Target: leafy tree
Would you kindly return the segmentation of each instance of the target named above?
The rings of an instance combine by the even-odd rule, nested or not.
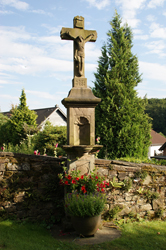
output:
[[[8,131],[10,131],[10,137],[7,142],[10,142],[14,144],[14,145],[20,143],[21,140],[27,137],[27,132],[28,134],[32,133],[31,134],[35,132],[37,127],[36,120],[37,116],[34,111],[30,110],[27,105],[26,102],[26,97],[24,89],[23,88],[20,98],[20,103],[17,108],[13,106],[10,112],[11,112],[11,116],[8,122],[7,127]]]
[[[65,155],[65,153],[63,149],[62,150],[62,145],[65,145],[67,142],[67,130],[66,126],[54,126],[48,121],[47,121],[43,130],[38,132],[34,137],[33,140],[34,146],[35,144],[35,149],[37,150],[42,154],[46,153],[47,155],[54,156],[54,152],[56,144],[58,144],[58,146],[56,149],[58,157],[60,155]]]
[[[161,132],[162,134],[166,135],[166,125],[165,127],[166,121],[166,98],[162,99],[154,98],[150,98],[152,99],[148,99],[148,103],[147,103],[145,111],[152,119],[152,126],[155,131],[159,133]]]
[[[99,59],[98,64],[97,73],[95,73],[95,80],[93,89],[93,93],[98,97],[102,99],[101,103],[96,108],[96,135],[101,137],[101,143],[104,147],[100,152],[99,157],[118,158],[127,156],[142,157],[147,156],[148,150],[150,143],[150,119],[145,112],[146,99],[142,99],[138,97],[135,88],[141,80],[141,77],[138,70],[138,60],[136,56],[132,54],[131,50],[133,45],[132,42],[132,33],[130,28],[126,25],[122,26],[120,17],[116,11],[115,15],[110,23],[111,27],[107,34],[108,40],[106,44],[104,44],[101,50],[102,55]]]
[[[8,136],[8,132],[10,131],[6,130],[6,129],[9,119],[9,118],[1,113],[0,114],[0,146],[4,145],[2,144],[5,143],[6,139],[6,137]]]

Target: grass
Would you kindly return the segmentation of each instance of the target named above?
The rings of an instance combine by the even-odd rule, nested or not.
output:
[[[166,248],[166,221],[153,221],[149,222],[147,221],[124,224],[122,228],[122,235],[120,238],[110,242],[106,242],[101,244],[95,245],[79,246],[73,243],[63,242],[63,238],[59,241],[53,238],[48,230],[39,225],[30,223],[20,223],[13,221],[7,220],[0,222],[0,249],[3,250],[73,250],[77,250],[81,248],[83,250],[96,250],[98,249],[109,250],[165,250]]]

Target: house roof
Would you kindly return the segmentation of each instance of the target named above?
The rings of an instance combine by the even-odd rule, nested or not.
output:
[[[60,109],[58,105],[55,105],[55,107],[52,107],[40,109],[36,109],[32,110],[35,111],[38,116],[36,121],[39,126],[48,116],[49,116],[55,111],[57,112],[62,119],[66,122],[67,122],[67,117],[65,113]],[[4,112],[2,113],[10,118],[11,113],[9,112]]]
[[[166,146],[166,141],[159,149],[159,151],[163,151],[164,150]],[[165,157],[166,157],[166,156],[165,155]]]
[[[153,130],[151,130],[151,145],[154,146],[161,145],[166,142],[166,138]]]
[[[58,105],[55,105],[55,107],[52,107],[40,109],[34,109],[34,110],[38,116],[37,119],[37,121],[36,121],[39,126],[48,116],[50,116],[55,110],[63,120],[67,122],[67,117],[65,113],[60,109]]]

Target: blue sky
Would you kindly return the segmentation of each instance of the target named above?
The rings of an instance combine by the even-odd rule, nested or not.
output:
[[[73,73],[73,41],[60,40],[60,31],[62,27],[73,27],[73,18],[78,15],[85,17],[85,29],[96,30],[98,34],[97,42],[93,43],[88,42],[85,46],[85,76],[88,82],[88,86],[93,87],[94,76],[103,43],[108,39],[106,34],[111,27],[109,23],[112,19],[116,10],[121,15],[123,22],[127,22],[132,29],[134,35],[132,52],[137,55],[139,62],[139,71],[142,75],[143,81],[137,86],[138,96],[150,98],[166,98],[166,0],[76,0],[27,0],[23,1],[19,0],[0,0],[0,108],[2,112],[10,110],[12,104],[18,104],[22,89],[24,88],[27,98],[27,103],[30,109],[52,107],[58,104],[63,111],[66,111],[60,101],[67,96],[72,85]]]

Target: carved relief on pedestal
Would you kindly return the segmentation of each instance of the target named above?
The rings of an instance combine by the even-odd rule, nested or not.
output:
[[[88,118],[89,117],[77,116],[75,120],[74,127],[74,144],[77,145],[89,145],[90,143],[90,122]]]

